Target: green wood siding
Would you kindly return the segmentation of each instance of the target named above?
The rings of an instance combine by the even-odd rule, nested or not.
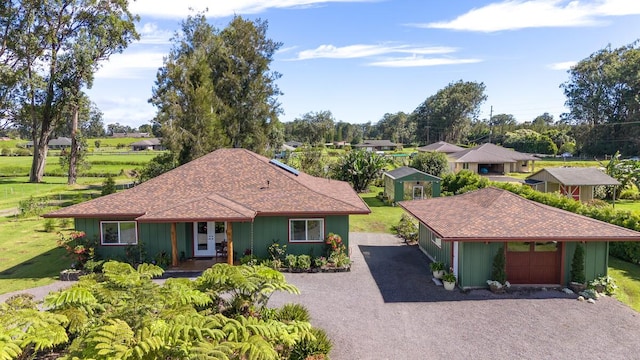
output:
[[[458,253],[459,261],[458,276],[459,286],[464,288],[483,287],[487,286],[486,281],[490,279],[491,275],[493,259],[495,255],[505,243],[490,243],[486,244],[483,242],[460,242],[458,246]]]
[[[254,255],[266,259],[269,255],[267,250],[269,245],[276,241],[283,245],[287,244],[287,252],[294,254],[309,254],[315,257],[325,255],[325,241],[313,243],[289,243],[289,217],[263,217],[257,216],[253,223],[232,223],[232,233],[234,245],[234,259],[238,259],[243,256],[246,250],[250,249]],[[138,242],[144,246],[144,256],[147,261],[151,261],[164,250],[170,257],[171,251],[171,223],[138,223]],[[318,216],[296,217],[291,218],[323,218],[325,227],[324,232],[325,238],[328,233],[332,232],[340,235],[348,249],[349,243],[349,216]],[[178,249],[179,258],[189,258],[193,256],[193,223],[177,223],[176,229]],[[100,219],[75,219],[75,228],[86,233],[89,238],[100,240]],[[96,247],[96,254],[105,259],[125,260],[125,250],[127,246],[100,246]]]
[[[419,223],[419,246],[422,251],[435,261],[444,262],[446,270],[454,264],[451,264],[452,252],[451,243],[442,242],[440,247],[432,241],[435,237],[431,230],[424,225],[425,224]]]
[[[608,258],[609,246],[608,242],[587,242],[583,244],[584,249],[585,267],[585,279],[588,282],[598,277],[607,275],[608,271]],[[570,273],[573,256],[576,246],[576,242],[565,242],[565,259],[564,284],[568,284],[570,281]]]
[[[441,188],[440,179],[430,175],[426,175],[418,173],[414,173],[397,179],[393,179],[389,176],[384,175],[384,193],[393,203],[405,200],[411,200],[413,195],[412,192],[414,185],[420,185],[424,187],[424,197],[427,198],[440,196]]]

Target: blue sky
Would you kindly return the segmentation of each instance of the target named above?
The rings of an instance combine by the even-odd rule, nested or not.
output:
[[[513,114],[519,122],[529,121],[546,111],[557,119],[564,111],[565,98],[560,85],[569,79],[567,71],[572,64],[609,45],[617,47],[629,44],[639,38],[640,0],[602,0],[566,1],[562,0],[500,1],[458,0],[450,1],[410,0],[138,0],[130,3],[130,10],[142,17],[137,26],[142,38],[103,64],[88,94],[104,114],[105,125],[116,122],[134,127],[151,122],[157,110],[146,101],[151,97],[156,74],[171,46],[170,38],[190,12],[189,8],[201,10],[208,8],[206,15],[210,23],[223,29],[235,14],[251,19],[260,18],[269,22],[268,37],[283,44],[272,63],[272,69],[283,74],[277,83],[284,95],[278,97],[284,113],[279,119],[284,122],[292,121],[308,112],[331,111],[337,121],[354,123],[377,122],[387,113],[411,112],[427,98],[457,80],[484,82],[488,99],[482,107],[480,117],[487,119],[493,106],[493,114]]]

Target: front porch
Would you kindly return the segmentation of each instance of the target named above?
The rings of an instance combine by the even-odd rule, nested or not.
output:
[[[165,271],[164,277],[175,277],[188,276],[200,273],[218,263],[226,263],[228,259],[221,257],[213,257],[211,258],[194,258],[188,259],[181,261],[175,266],[169,266]]]

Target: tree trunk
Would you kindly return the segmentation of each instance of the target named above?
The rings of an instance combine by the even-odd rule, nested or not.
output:
[[[74,107],[72,119],[71,144],[70,154],[69,159],[68,185],[72,185],[76,183],[77,177],[77,163],[78,159],[79,145],[77,139],[78,116],[79,108],[77,102]]]
[[[30,177],[29,182],[36,183],[41,183],[44,175],[46,160],[48,149],[49,133],[41,132],[38,141],[34,141],[34,150],[32,166],[30,173]]]

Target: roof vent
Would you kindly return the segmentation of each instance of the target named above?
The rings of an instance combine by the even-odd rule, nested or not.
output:
[[[275,165],[297,176],[299,175],[299,171],[294,168],[279,161],[274,159],[273,159],[269,161],[270,163]]]

